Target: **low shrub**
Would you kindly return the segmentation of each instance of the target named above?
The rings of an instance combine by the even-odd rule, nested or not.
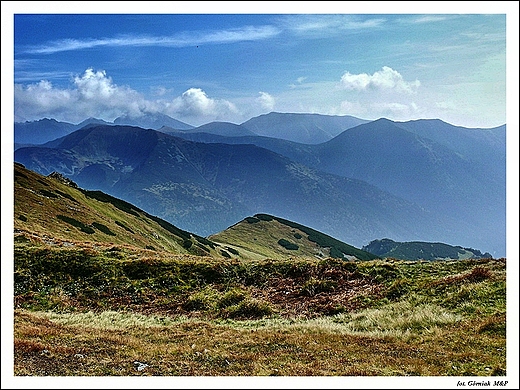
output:
[[[325,280],[321,279],[311,278],[305,282],[301,288],[300,293],[307,296],[314,296],[319,293],[324,292],[329,292],[334,290],[337,286],[337,282],[329,280]]]
[[[67,216],[61,215],[57,215],[57,218],[78,228],[82,231],[88,234],[92,234],[96,232],[95,231],[92,227],[88,226],[81,222],[73,218]]]
[[[208,286],[203,289],[189,296],[183,306],[186,310],[197,311],[202,311],[214,309],[218,300],[218,292],[210,286]]]
[[[57,193],[63,197],[68,199],[74,202],[74,203],[78,203],[78,201],[70,195],[59,190],[56,190],[56,194]]]
[[[113,232],[106,226],[102,224],[95,222],[92,223],[92,224],[95,228],[108,235],[112,236],[116,236],[117,235]]]
[[[278,242],[278,244],[284,247],[285,249],[290,250],[298,250],[299,248],[299,246],[284,239],[280,239]]]
[[[42,189],[38,192],[42,195],[51,198],[58,198],[58,195],[57,195],[52,192],[48,191],[44,189]]]
[[[133,234],[134,234],[134,231],[128,227],[123,223],[119,221],[115,221],[116,224],[124,229],[129,232]]]
[[[233,254],[237,256],[239,255],[239,251],[230,247],[226,247],[226,250]]]
[[[239,304],[241,302],[247,298],[248,294],[244,291],[238,288],[233,288],[225,293],[222,297],[218,300],[217,305],[218,308],[224,308]]]
[[[250,319],[261,318],[272,314],[273,310],[269,303],[255,299],[249,298],[250,299],[245,299],[236,305],[230,306],[224,309],[222,315],[227,318],[240,319]]]

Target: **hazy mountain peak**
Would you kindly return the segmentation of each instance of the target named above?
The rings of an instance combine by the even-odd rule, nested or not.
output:
[[[295,113],[288,113],[270,112],[272,113],[257,116],[241,124],[254,133],[262,136],[282,139],[305,144],[317,144],[328,141],[347,129],[368,122],[368,121],[350,116],[334,116],[317,114]]]
[[[114,120],[114,124],[126,125],[130,125],[157,130],[165,126],[181,130],[190,129],[194,127],[190,125],[175,119],[165,114],[159,113],[146,113],[142,115],[137,117],[132,117],[128,115],[124,115],[119,117]]]

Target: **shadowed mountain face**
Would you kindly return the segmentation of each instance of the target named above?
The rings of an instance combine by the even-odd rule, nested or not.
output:
[[[399,124],[386,120],[378,120],[346,131],[331,141],[317,146],[315,158],[320,162],[314,167],[330,173],[363,180],[402,198],[420,205],[431,212],[447,215],[474,227],[465,233],[475,239],[469,246],[486,248],[496,253],[505,254],[506,219],[505,196],[506,183],[505,178],[505,127],[489,130],[480,130],[453,128],[440,121],[439,132],[418,123]]]
[[[137,126],[148,129],[149,128],[157,130],[162,127],[168,126],[173,129],[177,129],[186,130],[194,127],[163,114],[155,113],[157,114],[146,114],[140,117],[134,118],[123,116],[116,118],[113,123],[107,122],[103,120],[95,118],[89,118],[76,125],[68,122],[62,122],[47,118],[36,121],[26,122],[14,122],[14,135],[15,149],[25,145],[40,145],[54,140],[69,134],[86,126],[97,125],[124,125]]]
[[[343,177],[359,179],[413,203],[437,215],[443,215],[459,222],[458,232],[453,238],[453,243],[486,248],[496,256],[505,255],[505,193],[506,185],[505,126],[489,129],[471,129],[453,126],[438,120],[422,120],[406,122],[397,122],[382,119],[348,129],[329,141],[316,145],[309,145],[267,137],[220,137],[209,131],[205,134],[181,135],[186,138],[201,142],[247,143],[266,148],[314,169]]]
[[[362,181],[324,173],[298,163],[266,149],[251,145],[207,144],[192,142],[151,130],[125,126],[98,126],[81,129],[53,143],[54,148],[33,147],[20,149],[15,152],[15,159],[30,169],[46,175],[56,170],[85,188],[100,190],[129,202],[182,228],[204,236],[221,231],[246,216],[261,213],[276,215],[316,229],[359,248],[376,237],[394,237],[400,240],[411,239],[415,240],[426,239],[447,242],[457,239],[464,222],[451,220],[449,216],[438,215]]]

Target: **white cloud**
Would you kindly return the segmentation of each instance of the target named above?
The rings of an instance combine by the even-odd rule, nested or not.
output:
[[[262,107],[263,108],[267,110],[272,111],[273,110],[275,105],[275,101],[274,97],[269,94],[265,92],[259,92],[260,96],[257,98],[257,102],[259,102]]]
[[[448,19],[448,17],[444,15],[423,15],[425,16],[420,16],[411,20],[412,23],[420,24],[422,23],[426,23],[439,22],[444,21]]]
[[[190,88],[166,106],[167,113],[172,116],[193,118],[200,117],[206,118],[212,120],[226,118],[227,115],[236,114],[238,111],[234,104],[226,100],[222,100],[210,98],[207,95],[201,88]]]
[[[43,45],[27,48],[24,53],[33,54],[52,54],[60,52],[82,50],[99,47],[149,46],[162,47],[184,47],[193,46],[201,44],[219,44],[261,40],[270,38],[279,34],[280,30],[273,26],[265,25],[267,26],[245,26],[241,28],[226,30],[206,32],[185,32],[172,36],[123,36],[111,38],[91,39],[83,40],[71,39],[49,42]]]
[[[360,91],[371,90],[394,90],[399,92],[412,93],[421,85],[418,79],[413,82],[406,82],[401,74],[390,67],[385,66],[380,70],[371,75],[365,73],[357,74],[351,74],[350,72],[346,72],[341,79],[341,85],[344,89]]]
[[[337,34],[346,31],[355,31],[379,28],[385,23],[386,19],[382,18],[377,18],[363,19],[353,15],[342,15],[338,14],[318,15],[314,14],[312,15],[290,15],[279,18],[280,25],[288,30],[298,34],[328,34],[333,33]]]
[[[118,86],[112,82],[111,78],[107,77],[105,71],[95,71],[89,68],[82,75],[73,77],[73,89],[63,89],[55,88],[49,81],[42,81],[36,84],[25,86],[19,84],[15,85],[15,117],[33,119],[42,115],[59,119],[73,121],[80,121],[88,117],[96,117],[110,120],[124,113],[135,116],[147,109],[148,104],[140,94],[130,88]]]
[[[225,118],[230,114],[236,114],[238,111],[234,104],[226,100],[213,99],[208,97],[205,92],[198,88],[190,88],[180,96],[170,101],[163,100],[151,101],[146,99],[138,92],[126,86],[118,86],[106,75],[105,71],[95,71],[89,68],[82,75],[78,75],[73,78],[71,87],[67,89],[61,89],[54,86],[48,81],[43,80],[38,83],[29,85],[15,84],[14,92],[15,110],[15,117],[19,121],[40,119],[44,117],[54,118],[58,120],[72,122],[79,122],[89,117],[94,117],[110,121],[121,115],[128,115],[132,117],[138,117],[145,113],[161,112],[181,120],[187,118],[199,122]]]

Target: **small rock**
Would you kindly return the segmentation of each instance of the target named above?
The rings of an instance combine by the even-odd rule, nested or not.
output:
[[[144,370],[146,368],[150,366],[148,364],[137,361],[134,361],[134,365],[135,365],[137,370],[140,371]]]

